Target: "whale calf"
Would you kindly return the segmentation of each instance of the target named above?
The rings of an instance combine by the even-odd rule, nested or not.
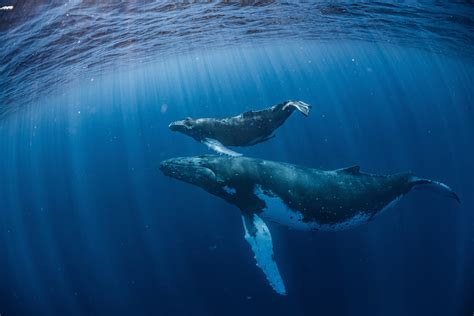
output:
[[[274,131],[284,123],[295,110],[300,111],[303,115],[308,116],[311,106],[301,101],[286,101],[284,102],[262,110],[256,111],[248,111],[232,117],[220,118],[199,118],[197,119],[187,118],[183,120],[172,122],[168,127],[173,131],[177,131],[187,135],[204,144],[209,148],[221,154],[232,156],[240,156],[240,154],[227,148],[227,146],[235,147],[242,146],[250,146],[271,139]]]
[[[279,294],[286,295],[286,290],[273,255],[273,247],[271,234],[264,220],[276,222],[297,229],[335,231],[346,229],[368,222],[377,214],[393,204],[415,187],[424,187],[431,188],[459,202],[459,198],[453,190],[443,183],[418,177],[411,173],[403,173],[385,176],[362,173],[357,166],[330,171],[326,171],[277,162],[241,157],[198,156],[192,157],[174,158],[161,162],[160,169],[165,175],[200,187],[206,191],[225,200],[239,208],[241,212],[246,239],[254,252],[257,264],[262,270],[273,289]]]

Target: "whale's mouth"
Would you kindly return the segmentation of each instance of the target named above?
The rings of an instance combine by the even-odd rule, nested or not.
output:
[[[184,124],[180,121],[175,121],[177,122],[173,122],[168,125],[170,126],[168,126],[171,131],[179,131],[185,128]]]
[[[159,168],[164,174],[171,177],[175,177],[179,176],[180,173],[185,173],[185,171],[188,172],[192,170],[196,170],[200,168],[201,167],[194,163],[191,159],[187,158],[172,158],[174,159],[169,159],[161,162]]]
[[[205,186],[212,182],[216,182],[216,176],[214,172],[204,164],[203,160],[198,157],[185,157],[181,158],[174,158],[166,160],[161,162],[159,169],[163,174],[172,178],[200,186]]]
[[[169,124],[169,126],[168,126],[171,131],[174,131],[183,132],[190,129],[192,126],[192,119],[190,118],[185,118],[187,119],[175,121]]]

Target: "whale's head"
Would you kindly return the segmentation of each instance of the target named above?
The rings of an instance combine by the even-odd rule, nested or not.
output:
[[[198,157],[181,157],[169,159],[162,162],[159,167],[163,174],[172,178],[198,186],[206,190],[211,190],[219,185],[220,179],[210,167],[208,156],[200,156]]]
[[[207,155],[206,156],[188,157],[182,157],[174,158],[162,161],[159,168],[164,175],[199,187],[211,194],[221,198],[241,209],[260,209],[262,201],[252,194],[253,181],[249,179],[245,169],[252,169],[245,165],[249,158],[241,157],[226,157]],[[243,194],[238,194],[239,189],[243,192],[250,193],[245,198]]]
[[[190,136],[194,136],[193,135],[196,129],[196,120],[193,119],[189,117],[186,118],[182,120],[175,121],[169,124],[169,127],[171,131],[181,132],[182,133]]]

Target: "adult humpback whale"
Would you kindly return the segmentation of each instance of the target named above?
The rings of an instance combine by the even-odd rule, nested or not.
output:
[[[369,221],[378,213],[392,204],[415,187],[422,186],[431,187],[458,201],[458,197],[451,188],[440,182],[420,178],[410,173],[406,173],[384,176],[361,173],[358,166],[331,171],[325,171],[288,164],[242,157],[199,156],[199,157],[174,158],[162,162],[159,169],[166,175],[196,185],[238,207],[241,211],[246,238],[254,252],[257,264],[263,271],[274,290],[281,295],[286,294],[285,287],[274,258],[271,234],[263,219],[274,221],[297,229],[312,230],[343,230]]]
[[[273,137],[272,133],[286,121],[296,108],[307,117],[311,106],[301,101],[286,101],[284,102],[259,111],[251,111],[245,112],[236,116],[218,119],[214,118],[201,118],[195,119],[187,118],[183,120],[172,122],[168,127],[173,131],[177,131],[185,134],[204,144],[209,148],[219,153],[234,156],[239,156],[241,155],[225,147],[228,146],[251,146],[265,141]]]

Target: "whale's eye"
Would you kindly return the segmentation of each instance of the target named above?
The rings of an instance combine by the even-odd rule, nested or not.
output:
[[[184,119],[184,125],[189,126],[193,125],[192,124],[192,119],[189,117],[188,117]]]

